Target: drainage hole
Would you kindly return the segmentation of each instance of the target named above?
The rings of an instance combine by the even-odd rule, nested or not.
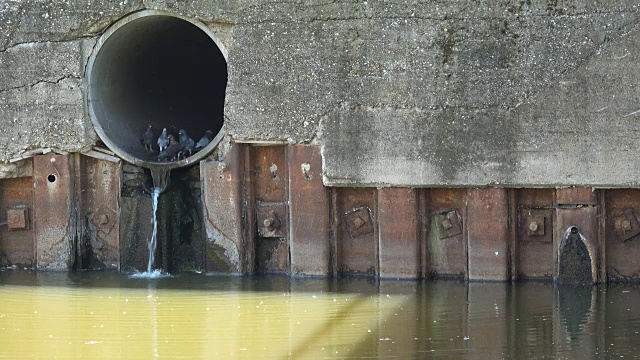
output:
[[[48,175],[47,179],[50,183],[54,183],[56,180],[56,176],[55,174],[52,174]]]
[[[578,228],[574,226],[574,227],[571,228],[571,233],[576,234],[579,232]]]

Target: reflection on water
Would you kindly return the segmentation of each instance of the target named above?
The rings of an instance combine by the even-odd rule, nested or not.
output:
[[[632,358],[638,354],[640,339],[640,290],[637,286],[581,287],[555,287],[551,284],[526,282],[517,284],[391,281],[376,282],[362,278],[341,280],[291,279],[284,277],[218,277],[190,274],[158,279],[134,279],[111,273],[26,273],[3,271],[0,277],[0,358],[141,359],[245,358],[249,359],[386,358],[493,359],[565,358],[569,359]]]

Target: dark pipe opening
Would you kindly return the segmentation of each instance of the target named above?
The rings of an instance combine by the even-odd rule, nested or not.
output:
[[[227,80],[227,65],[223,48],[217,42],[212,34],[202,25],[156,11],[145,11],[133,14],[113,25],[101,38],[90,60],[88,70],[88,95],[91,118],[97,132],[108,147],[125,160],[146,167],[161,166],[171,168],[187,165],[207,155],[215,147],[217,140],[185,160],[173,162],[161,162],[158,158],[157,140],[163,128],[175,127],[176,137],[178,129],[185,129],[189,136],[197,142],[208,129],[218,136],[223,125],[223,110]],[[153,152],[146,150],[140,139],[150,124],[154,131]]]

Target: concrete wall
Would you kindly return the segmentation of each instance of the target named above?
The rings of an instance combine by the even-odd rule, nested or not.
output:
[[[229,52],[229,82],[226,109],[228,135],[236,140],[276,140],[321,144],[324,182],[328,185],[371,186],[549,186],[578,185],[610,187],[636,187],[640,168],[636,153],[640,111],[639,91],[640,7],[636,1],[527,0],[396,2],[308,2],[304,4],[258,1],[152,1],[44,1],[0,2],[0,160],[4,162],[32,149],[45,148],[69,152],[86,150],[97,141],[84,104],[85,65],[100,34],[116,19],[143,8],[173,11],[208,24]]]

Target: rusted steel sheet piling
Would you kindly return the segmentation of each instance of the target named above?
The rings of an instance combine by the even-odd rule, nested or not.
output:
[[[379,272],[380,276],[386,278],[420,278],[421,253],[420,242],[420,223],[417,201],[418,191],[410,188],[386,188],[378,190],[379,249]]]
[[[486,280],[495,280],[504,281],[509,279],[509,272],[510,254],[508,193],[507,189],[486,188],[488,189],[470,189],[468,195],[468,229],[469,247],[468,251],[469,257],[469,279]]]
[[[243,272],[242,261],[245,256],[243,226],[244,195],[243,162],[243,150],[242,145],[234,145],[225,161],[205,161],[200,163],[200,173],[201,177],[205,227],[207,236],[206,247],[206,270],[210,272],[239,273]]]
[[[323,186],[322,179],[322,161],[319,147],[304,145],[294,145],[288,148],[290,223],[291,274],[318,275],[331,275],[330,232],[330,198],[329,189]]]
[[[22,268],[31,268],[35,266],[35,245],[33,215],[33,195],[34,191],[33,182],[31,177],[20,177],[22,178],[4,179],[0,180],[0,224],[5,225],[0,227],[0,266],[14,266]]]
[[[50,270],[67,270],[71,268],[74,259],[72,251],[77,237],[75,220],[77,216],[73,207],[74,193],[74,168],[69,156],[59,155],[43,155],[34,157],[34,215],[37,269]]]
[[[281,273],[295,275],[334,276],[364,275],[385,278],[453,277],[462,279],[503,281],[532,278],[554,280],[566,279],[566,260],[584,256],[588,265],[588,282],[604,282],[612,280],[640,280],[640,268],[636,260],[640,250],[640,190],[575,188],[556,189],[454,188],[376,188],[328,187],[322,183],[322,157],[319,146],[311,145],[258,146],[251,144],[233,144],[223,161],[202,161],[198,170],[181,174],[186,179],[199,176],[200,186],[189,185],[200,215],[191,214],[194,237],[204,227],[207,238],[190,246],[195,251],[179,253],[167,238],[157,257],[166,265],[192,263],[195,270],[240,274],[247,273]],[[0,180],[0,266],[35,267],[42,270],[99,269],[136,270],[146,264],[151,212],[146,172],[138,167],[77,154],[64,155],[49,154],[34,156],[32,176]],[[173,256],[188,257],[176,262]]]

